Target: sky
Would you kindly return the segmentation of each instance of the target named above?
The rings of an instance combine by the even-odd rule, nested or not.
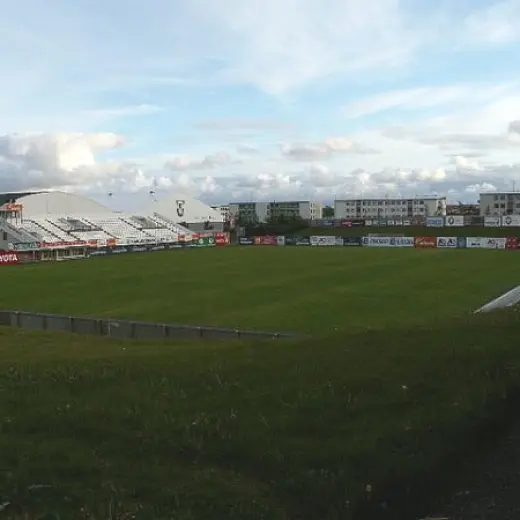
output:
[[[132,209],[147,203],[153,190],[157,197],[185,193],[209,203],[261,200],[331,200],[360,197],[446,195],[450,201],[476,202],[479,192],[520,189],[520,0],[189,0],[74,0],[7,0],[2,3],[0,19],[0,191],[57,189],[78,193],[120,209]]]

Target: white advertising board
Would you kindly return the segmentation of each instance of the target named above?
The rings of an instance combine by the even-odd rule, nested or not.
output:
[[[414,237],[380,237],[370,236],[368,237],[363,237],[363,245],[370,247],[414,247]]]
[[[310,245],[313,246],[335,246],[336,244],[336,237],[332,236],[311,236],[310,239]]]
[[[464,227],[464,216],[447,216],[445,220],[445,226],[448,227]]]

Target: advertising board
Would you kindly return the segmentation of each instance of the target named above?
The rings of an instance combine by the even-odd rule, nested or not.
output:
[[[287,237],[283,236],[278,236],[277,239],[277,245],[280,246],[284,246],[286,245],[285,238]]]
[[[39,250],[41,246],[40,242],[31,242],[29,243],[9,243],[8,245],[8,249],[12,251],[32,251]]]
[[[447,216],[445,220],[445,223],[446,227],[464,227],[464,216]]]
[[[470,248],[498,249],[506,249],[507,238],[480,237],[467,237],[467,247]]]
[[[367,237],[363,237],[363,246],[370,247],[413,247],[415,243],[414,237],[405,237],[383,236],[379,237],[375,236],[369,236]]]
[[[217,246],[223,246],[228,245],[230,241],[229,236],[229,234],[224,232],[217,232],[215,236],[215,242]]]
[[[501,222],[503,227],[520,227],[520,215],[508,215],[502,217],[502,222]]]
[[[239,245],[254,245],[255,243],[254,239],[251,237],[240,237],[239,240]]]
[[[506,240],[506,249],[517,249],[519,246],[519,241],[517,237],[507,237]]]
[[[444,218],[442,217],[427,217],[426,220],[426,227],[444,227]]]
[[[298,237],[295,243],[296,246],[309,246],[311,245],[309,237],[300,237],[299,239]]]
[[[501,217],[497,216],[485,216],[484,219],[484,227],[500,227],[501,223]]]
[[[9,252],[0,252],[0,266],[7,265],[15,265],[19,263],[19,258],[17,253],[11,251]]]
[[[343,237],[343,246],[361,246],[362,241],[362,237],[349,236],[347,237]]]
[[[458,246],[457,241],[457,237],[437,237],[437,247],[440,248],[457,248]]]
[[[254,244],[257,245],[262,245],[273,246],[277,245],[277,236],[273,235],[263,235],[265,236],[260,236],[254,237]]]
[[[310,245],[313,246],[335,246],[337,245],[336,241],[336,237],[332,236],[311,236],[310,239]]]
[[[434,237],[423,236],[419,237],[415,237],[415,247],[420,248],[436,248],[437,246],[437,237]]]

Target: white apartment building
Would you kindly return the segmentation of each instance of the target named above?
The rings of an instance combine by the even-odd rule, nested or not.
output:
[[[322,218],[323,206],[322,202],[308,201],[285,201],[281,202],[246,202],[230,203],[229,206],[230,213],[242,221],[257,222],[265,222],[272,218],[280,217],[293,218],[299,217],[305,220],[316,220]]]
[[[396,198],[336,200],[334,202],[334,215],[336,219],[373,218],[392,218],[422,216],[446,216],[446,197],[418,197],[411,199]]]
[[[226,222],[230,221],[230,206],[228,205],[215,205],[211,206],[211,208],[218,212],[222,217],[224,222]]]
[[[501,192],[497,193],[480,193],[480,215],[489,215],[493,216],[508,215],[516,215],[520,214],[520,192]]]

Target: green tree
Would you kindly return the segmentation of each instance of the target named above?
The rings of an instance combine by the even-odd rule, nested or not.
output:
[[[326,219],[334,218],[334,208],[328,205],[323,208],[323,213],[322,211],[323,218],[328,218]]]

